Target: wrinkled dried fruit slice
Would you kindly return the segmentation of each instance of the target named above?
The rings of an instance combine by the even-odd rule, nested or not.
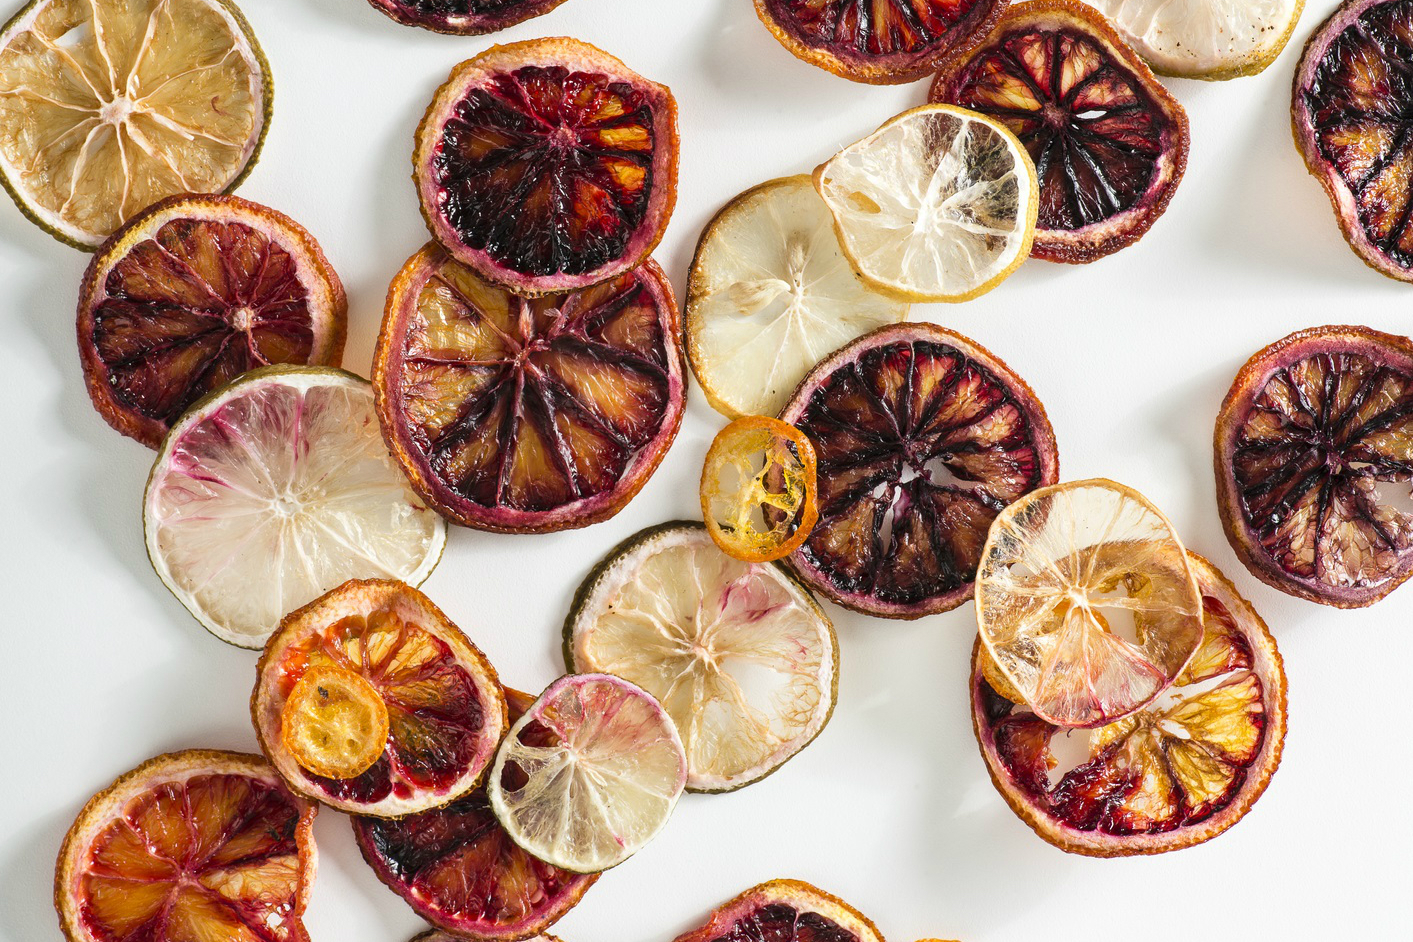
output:
[[[827,725],[834,707],[838,674],[838,650],[832,624],[808,592],[776,564],[746,564],[722,553],[699,523],[653,526],[629,539],[598,564],[581,586],[565,625],[565,656],[570,671],[611,673],[639,685],[660,701],[680,733],[688,759],[687,789],[708,792],[731,791],[766,777],[806,747]]]
[[[439,929],[429,929],[413,937],[409,942],[466,942],[467,938],[475,939],[476,936],[465,933],[455,933]],[[548,933],[537,933],[515,942],[563,942],[559,938]],[[484,937],[493,942],[510,942],[510,940],[498,940],[493,936]]]
[[[459,260],[489,280],[526,295],[577,290],[623,274],[643,263],[661,238],[675,203],[678,159],[677,108],[669,89],[639,76],[614,57],[575,39],[553,38],[496,46],[457,67],[429,106],[417,132],[413,174],[426,220],[434,238]]]
[[[379,692],[358,673],[339,667],[317,667],[306,671],[294,685],[281,711],[280,731],[282,744],[303,769],[319,776],[347,780],[360,775],[375,763],[384,750],[389,732],[389,713]]]
[[[258,756],[219,751],[191,750],[155,757],[127,774],[88,801],[65,838],[56,869],[55,904],[68,942],[190,942],[194,940],[240,940],[244,942],[308,942],[302,921],[314,879],[317,859],[311,830],[317,808],[288,793],[268,764]]]
[[[1215,457],[1219,507],[1228,539],[1246,566],[1262,581],[1291,595],[1343,608],[1367,606],[1383,598],[1413,575],[1413,341],[1364,328],[1330,326],[1296,332],[1258,352],[1239,372],[1217,418]]]
[[[24,214],[54,236],[77,247],[92,249],[148,205],[175,194],[225,192],[237,186],[255,163],[270,119],[272,89],[268,66],[242,14],[227,0],[32,0],[0,32],[0,180]]]
[[[1067,483],[1034,491],[1002,511],[991,527],[977,573],[976,609],[982,645],[1000,675],[1041,719],[1066,727],[1092,727],[1117,721],[1153,700],[1175,679],[1202,639],[1201,599],[1187,555],[1170,522],[1140,493],[1111,481],[1096,479]]]
[[[373,376],[385,437],[415,488],[444,515],[469,527],[508,532],[544,532],[585,526],[614,516],[639,490],[656,469],[676,435],[685,407],[685,364],[680,345],[680,323],[671,289],[661,270],[653,261],[588,290],[528,300],[491,285],[433,245],[414,255],[394,281],[376,353]]]
[[[1287,44],[1304,7],[1304,0],[1092,0],[1093,5],[1115,23],[1116,27],[1157,72],[1166,75],[1205,80],[1223,80],[1257,74],[1271,64]]]
[[[756,886],[717,908],[705,924],[678,937],[676,942],[883,942],[882,936],[870,920],[845,902],[807,883],[793,880],[774,880]]]
[[[881,328],[838,351],[811,372],[780,416],[809,436],[818,457],[819,520],[806,542],[787,561],[808,585],[847,608],[883,617],[914,618],[955,608],[971,597],[976,568],[989,525],[1002,508],[1025,493],[1058,480],[1058,457],[1052,428],[1041,403],[1026,384],[990,352],[958,334],[928,323]]]
[[[248,370],[274,364],[339,365],[346,335],[347,303],[343,286],[313,237],[288,216],[234,196],[176,196],[149,208],[118,231],[98,251],[84,276],[78,307],[78,342],[88,390],[96,409],[117,430],[155,449],[172,424],[195,402]]]
[[[368,0],[372,6],[398,23],[422,28],[441,33],[461,35],[480,35],[501,30],[549,12],[561,4],[565,0]]]
[[[973,653],[973,725],[994,784],[1015,812],[1043,838],[1069,852],[1104,857],[1158,853],[1190,846],[1215,837],[1244,816],[1265,789],[1280,760],[1286,726],[1286,681],[1276,644],[1260,617],[1212,565],[1194,554],[1190,560],[1202,594],[1204,630],[1201,645],[1175,683],[1154,702],[1116,723],[1085,731],[1055,726],[991,688],[983,674],[985,651],[978,641]]]
[[[715,437],[705,459],[700,488],[702,511],[709,533],[721,550],[746,562],[768,562],[786,557],[803,543],[818,520],[816,458],[810,439],[792,425],[762,416],[749,416],[731,422]]]
[[[505,699],[494,670],[477,647],[421,592],[397,581],[353,580],[287,616],[270,639],[261,658],[251,705],[252,719],[264,752],[293,789],[340,810],[361,815],[394,816],[416,813],[448,803],[479,784],[508,725]],[[356,674],[374,689],[389,712],[385,746],[369,769],[353,777],[327,777],[305,770],[286,746],[283,725],[287,705],[307,673],[330,667]]]
[[[1032,256],[1052,261],[1089,262],[1134,243],[1163,214],[1183,174],[1187,161],[1189,134],[1186,112],[1100,14],[1078,0],[1034,0],[1011,7],[982,45],[944,70],[933,84],[930,99],[958,105],[991,117],[1011,130],[1025,146],[1036,167],[1039,184],[1039,213]]]

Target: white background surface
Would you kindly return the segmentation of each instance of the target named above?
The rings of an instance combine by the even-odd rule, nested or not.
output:
[[[1289,81],[1301,45],[1333,4],[1316,0],[1282,57],[1264,75],[1218,84],[1171,82],[1192,117],[1191,164],[1168,213],[1138,245],[1085,268],[1030,262],[996,291],[965,305],[914,310],[977,339],[1008,361],[1043,397],[1057,432],[1063,477],[1110,476],[1141,489],[1171,516],[1190,545],[1222,566],[1272,625],[1289,669],[1290,723],[1284,762],[1266,795],[1242,823],[1210,844],[1153,859],[1095,860],[1067,856],[1034,836],[994,793],[972,739],[964,690],[973,606],[912,623],[888,623],[832,609],[843,645],[840,701],[833,722],[815,744],[775,776],[736,795],[686,797],[661,838],[599,883],[555,931],[569,942],[667,942],[733,894],[768,877],[806,878],[854,903],[894,942],[937,936],[975,942],[1014,940],[1408,940],[1413,929],[1413,811],[1406,688],[1413,651],[1413,586],[1368,610],[1344,613],[1291,599],[1259,584],[1238,564],[1219,529],[1211,467],[1211,424],[1234,371],[1259,347],[1296,328],[1346,320],[1404,333],[1413,328],[1413,288],[1373,274],[1343,244],[1322,190],[1305,172],[1288,134]],[[161,586],[143,555],[139,501],[152,453],[111,431],[88,404],[73,343],[74,299],[87,256],[50,239],[7,204],[0,207],[0,578],[5,586],[0,639],[0,940],[59,942],[50,902],[53,858],[72,818],[88,795],[152,754],[184,747],[256,748],[246,709],[256,656],[209,637]],[[486,48],[492,40],[439,36],[394,25],[359,0],[243,0],[276,75],[276,113],[262,161],[240,193],[288,212],[313,231],[347,284],[351,307],[347,367],[366,374],[388,280],[426,237],[408,175],[412,132],[432,92],[455,63]],[[901,109],[923,102],[926,87],[859,87],[796,61],[766,33],[746,0],[569,0],[561,9],[501,34],[507,40],[568,33],[599,45],[673,89],[681,105],[683,150],[679,206],[658,256],[680,292],[698,231],[721,203],[750,184],[810,168]],[[580,532],[515,538],[453,528],[444,560],[424,588],[488,654],[509,684],[537,690],[560,673],[560,625],[575,585],[605,550],[644,525],[696,514],[696,480],[707,443],[723,422],[694,388],[679,439],[654,479],[618,518]],[[364,867],[344,818],[326,810],[316,828],[322,864],[308,923],[315,942],[405,942],[421,922]]]

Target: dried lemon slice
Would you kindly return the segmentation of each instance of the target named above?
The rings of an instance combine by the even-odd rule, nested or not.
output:
[[[1255,74],[1265,69],[1284,49],[1303,10],[1304,0],[1087,0],[1108,17],[1154,70],[1162,74],[1196,79],[1221,80]]]

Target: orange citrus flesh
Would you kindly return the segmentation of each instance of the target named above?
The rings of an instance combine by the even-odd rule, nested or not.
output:
[[[317,775],[338,779],[349,779],[361,774],[374,764],[384,751],[389,731],[388,710],[377,690],[359,674],[341,668],[323,667],[308,671],[295,685],[282,710],[281,721],[281,739],[300,766]]]
[[[773,418],[751,415],[731,422],[715,438],[706,457],[700,487],[703,516],[712,539],[727,554],[746,562],[766,562],[783,558],[803,544],[818,519],[815,452],[809,439],[793,426]]]

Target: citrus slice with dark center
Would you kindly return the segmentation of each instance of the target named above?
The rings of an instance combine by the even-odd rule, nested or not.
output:
[[[1275,60],[1288,43],[1304,7],[1304,0],[1092,0],[1094,5],[1159,74],[1200,80],[1225,80],[1260,73]]]
[[[542,862],[516,845],[494,817],[483,786],[441,808],[398,818],[353,817],[353,826],[362,854],[382,882],[404,899],[415,912],[456,938],[511,942],[537,936],[575,907],[598,876],[572,873]],[[505,689],[511,723],[519,719],[535,700],[531,695]]]
[[[748,416],[730,422],[713,440],[704,462],[700,488],[702,515],[713,541],[726,553],[745,562],[770,562],[787,556],[802,544],[817,521],[817,463],[813,447],[806,435],[791,425],[765,416]]]
[[[1069,852],[1105,857],[1159,853],[1191,846],[1219,835],[1246,814],[1265,789],[1280,761],[1286,727],[1286,682],[1277,646],[1261,618],[1212,565],[1195,555],[1190,558],[1202,596],[1204,630],[1201,644],[1185,669],[1159,699],[1116,723],[1085,731],[1058,727],[994,690],[983,675],[985,651],[978,641],[973,651],[972,693],[973,725],[992,780],[1013,810],[1044,839]]]
[[[675,203],[678,159],[677,107],[669,90],[633,72],[617,59],[576,39],[550,38],[497,46],[458,66],[437,93],[417,130],[413,164],[422,210],[434,238],[458,259],[490,280],[524,294],[572,291],[624,274],[645,261],[662,236]]]
[[[375,763],[385,748],[389,731],[389,712],[379,692],[359,674],[341,667],[324,666],[307,670],[293,687],[281,710],[281,743],[303,769],[324,777],[346,779],[356,777]]]
[[[462,933],[454,933],[439,929],[429,929],[413,937],[409,942],[465,942],[466,939],[475,937]],[[563,942],[557,937],[547,933],[538,933],[518,942]]]
[[[430,244],[409,261],[392,285],[374,362],[374,381],[385,437],[415,488],[445,516],[470,527],[509,532],[543,532],[585,526],[612,517],[637,493],[659,464],[676,435],[685,407],[685,361],[680,345],[680,321],[669,283],[653,261],[582,292],[526,299],[494,286]]]
[[[675,942],[883,942],[883,938],[871,920],[843,901],[803,881],[777,879],[753,887],[714,910],[705,924],[680,935]]]
[[[477,647],[421,592],[397,581],[354,581],[348,582],[286,617],[271,637],[260,660],[250,711],[261,746],[281,776],[298,792],[348,813],[379,816],[407,815],[444,805],[479,785],[508,724],[504,697],[494,670]],[[344,779],[308,772],[286,746],[283,725],[286,704],[307,673],[330,667],[357,675],[377,692],[389,713],[386,744],[368,770]]]
[[[1343,608],[1367,606],[1383,598],[1413,573],[1413,341],[1362,327],[1330,326],[1296,332],[1258,352],[1238,373],[1218,415],[1215,438],[1215,462],[1219,507],[1229,541],[1252,573],[1269,585],[1298,597]]]
[[[302,942],[309,938],[302,922],[317,868],[312,827],[317,808],[287,792],[270,766],[261,757],[221,751],[191,750],[155,757],[127,774],[89,800],[66,836],[57,863],[54,899],[68,942],[189,942],[193,940],[241,940],[245,942]]]
[[[982,113],[1005,125],[1022,141],[1035,165],[1040,188],[1037,228],[1031,255],[1052,261],[1085,263],[1112,253],[1138,240],[1165,210],[1186,167],[1189,137],[1187,114],[1106,20],[1091,7],[1075,0],[1033,0],[1010,7],[980,47],[948,66],[933,83],[931,98]]]
[[[313,237],[288,216],[238,197],[188,195],[166,200],[138,215],[100,247],[84,276],[78,307],[79,350],[89,394],[96,408],[116,430],[156,448],[169,428],[194,402],[250,369],[275,364],[339,365],[345,343],[347,303],[343,286]]]
[[[461,35],[480,35],[501,30],[549,12],[566,0],[368,0],[373,7],[399,23],[441,33]]]
[[[971,597],[976,569],[989,526],[1003,507],[1031,490],[1058,480],[1058,456],[1052,428],[1041,403],[1025,382],[994,355],[965,337],[931,324],[906,324],[878,329],[825,358],[806,378],[780,416],[809,436],[817,455],[819,521],[802,547],[787,560],[808,585],[847,608],[884,617],[913,618],[953,609]]]

